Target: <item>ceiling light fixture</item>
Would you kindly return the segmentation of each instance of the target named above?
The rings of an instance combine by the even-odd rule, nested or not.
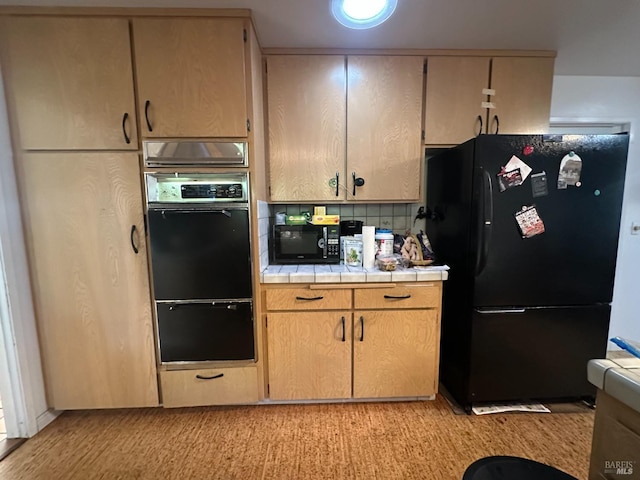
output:
[[[331,0],[331,11],[335,18],[343,25],[349,28],[356,29],[365,29],[374,27],[386,21],[393,13],[397,5],[397,0]]]

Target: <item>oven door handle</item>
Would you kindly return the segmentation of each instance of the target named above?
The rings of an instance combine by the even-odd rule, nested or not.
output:
[[[224,203],[213,204],[195,203],[182,203],[178,204],[162,203],[149,203],[147,208],[151,211],[158,211],[164,213],[175,213],[179,214],[190,213],[213,212],[222,213],[229,216],[234,210],[243,211],[248,211],[248,204],[243,202],[233,203],[226,202]]]
[[[157,209],[157,211],[160,211],[163,219],[167,219],[167,215],[181,214],[202,213],[214,213],[221,214],[231,219],[233,210],[242,210],[240,209],[235,209],[225,208],[223,209],[191,209],[185,210],[163,209]]]
[[[221,309],[232,310],[237,310],[240,305],[246,304],[251,305],[251,301],[230,301],[208,300],[203,301],[192,301],[171,303],[167,302],[162,302],[167,304],[170,311],[176,310],[179,307],[205,307]]]

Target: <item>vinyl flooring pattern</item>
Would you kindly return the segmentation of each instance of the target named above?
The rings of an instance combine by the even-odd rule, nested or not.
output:
[[[491,455],[511,455],[529,458],[552,465],[580,479],[587,477],[594,412],[537,414],[499,414],[479,416],[455,415],[443,397],[437,396],[436,400],[428,402],[351,403],[190,408],[186,409],[139,409],[66,412],[33,438],[28,440],[0,463],[0,478],[4,480],[173,479],[292,479],[368,479],[460,479],[466,467],[478,458]]]

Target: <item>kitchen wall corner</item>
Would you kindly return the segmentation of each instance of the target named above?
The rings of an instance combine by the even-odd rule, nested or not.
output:
[[[259,237],[258,248],[259,262],[260,272],[267,268],[269,261],[268,244],[269,238],[270,216],[270,211],[269,206],[265,201],[257,200],[258,211],[257,215],[258,221],[258,233]]]

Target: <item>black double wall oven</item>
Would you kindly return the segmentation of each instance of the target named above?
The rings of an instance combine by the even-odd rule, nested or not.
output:
[[[254,325],[251,257],[248,173],[234,170],[210,173],[168,172],[163,166],[192,166],[194,171],[210,166],[238,166],[239,157],[246,163],[246,144],[187,142],[174,143],[152,142],[145,145],[145,166],[161,167],[157,171],[145,173],[153,291],[156,314],[159,358],[162,364],[171,364],[255,359]]]

